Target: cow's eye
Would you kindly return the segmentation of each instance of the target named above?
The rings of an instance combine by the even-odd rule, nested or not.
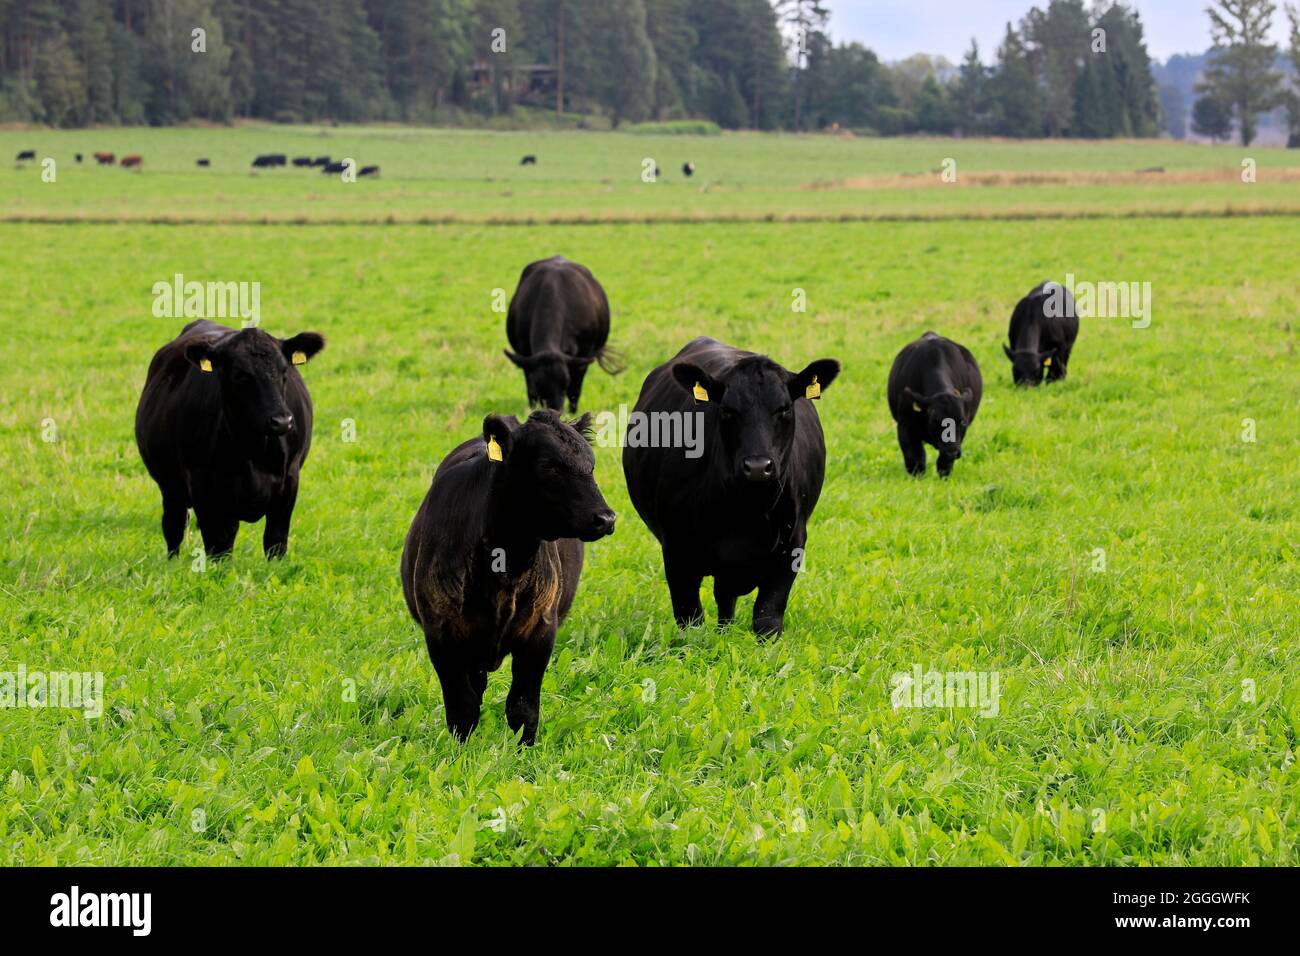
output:
[[[775,412],[775,416],[783,420],[787,420],[793,416],[793,406],[787,406]]]

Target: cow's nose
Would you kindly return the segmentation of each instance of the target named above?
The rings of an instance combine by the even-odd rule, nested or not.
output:
[[[962,452],[960,446],[950,449],[947,455],[954,460],[960,459],[962,456]]]
[[[268,422],[268,427],[270,434],[279,436],[287,433],[293,427],[294,419],[292,413],[286,413],[275,415],[270,418]]]
[[[606,510],[601,512],[597,512],[593,520],[592,528],[593,534],[597,537],[606,536],[613,533],[615,527],[616,515],[612,510]]]
[[[743,474],[746,479],[752,481],[765,481],[771,479],[774,473],[774,465],[772,459],[766,456],[748,456],[743,459]]]

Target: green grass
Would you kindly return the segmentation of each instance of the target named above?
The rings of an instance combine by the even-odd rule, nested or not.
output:
[[[0,225],[6,256],[0,401],[0,669],[103,671],[108,702],[98,721],[67,710],[0,710],[0,864],[524,863],[529,864],[1295,864],[1299,824],[1300,520],[1296,499],[1296,217],[1000,222],[601,224],[574,226]],[[674,628],[657,546],[629,505],[616,449],[597,448],[597,482],[621,517],[617,534],[591,547],[577,601],[545,677],[538,746],[519,750],[503,720],[508,667],[490,678],[481,727],[465,746],[451,739],[422,637],[403,605],[397,566],[404,535],[439,460],[491,411],[522,412],[522,377],[501,355],[504,317],[491,311],[493,289],[512,290],[523,263],[559,251],[589,265],[608,289],[625,375],[589,375],[583,406],[598,411],[634,401],[644,374],[696,334],[709,333],[798,367],[822,355],[841,359],[845,371],[819,404],[829,450],[827,480],[782,639],[760,644],[747,629],[694,628]],[[134,449],[132,415],[150,355],[185,321],[153,318],[151,285],[178,272],[194,280],[260,281],[263,326],[277,335],[316,328],[330,344],[305,370],[316,408],[315,437],[284,562],[261,558],[260,527],[244,526],[231,560],[192,571],[193,526],[178,560],[165,560],[158,496]],[[895,351],[930,327],[970,346],[985,372],[985,401],[950,481],[905,476],[883,393]],[[1153,283],[1153,324],[1086,319],[1067,383],[1031,393],[1014,391],[1000,346],[1013,302],[1037,281],[1065,275]],[[997,672],[1002,695],[996,718],[963,709],[892,709],[891,674],[921,669]],[[97,131],[92,142],[186,135],[215,158],[228,132]],[[261,179],[231,178],[231,206],[254,205]],[[1003,144],[969,144],[999,164],[1015,157]],[[184,211],[164,190],[148,194],[152,209]],[[145,189],[169,180],[102,171]],[[513,134],[495,139],[504,156],[524,151]],[[791,312],[792,289],[807,291],[808,312]],[[1241,441],[1244,418],[1256,420],[1257,442]],[[341,441],[342,420],[355,420],[357,442]],[[1093,573],[1094,548],[1106,550],[1106,572]],[[762,141],[774,154],[804,140]]]
[[[748,134],[690,136],[595,132],[501,132],[391,128],[249,126],[229,129],[109,129],[86,131],[0,131],[0,159],[30,147],[57,160],[57,182],[43,183],[37,167],[0,166],[0,220],[56,220],[223,222],[585,222],[643,220],[875,219],[1187,215],[1300,211],[1300,151],[1199,146],[1172,142],[1006,142]],[[345,183],[338,177],[292,167],[249,174],[250,159],[262,152],[343,157],[382,167],[382,179]],[[968,173],[1088,172],[1126,175],[1153,167],[1167,170],[1135,183],[968,185]],[[89,154],[100,150],[144,156],[143,173],[95,166]],[[905,175],[908,183],[871,183],[869,188],[842,188],[855,179]],[[1247,155],[1258,163],[1257,183],[1240,182],[1240,163]],[[956,160],[957,184],[944,184],[939,173],[946,158]],[[647,158],[658,164],[662,175],[655,184],[641,181]],[[1178,176],[1196,172],[1220,178],[1189,183]],[[689,181],[679,171],[687,159],[699,170]],[[538,166],[518,166],[525,152],[538,155]],[[212,159],[210,170],[194,167],[199,155]],[[79,150],[90,165],[72,162]]]

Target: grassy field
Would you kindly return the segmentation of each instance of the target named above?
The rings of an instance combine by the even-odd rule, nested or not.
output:
[[[48,185],[33,171],[0,170],[8,219],[193,217],[194,225],[6,223],[0,402],[0,669],[102,671],[105,715],[54,709],[0,709],[0,864],[522,863],[527,864],[1295,864],[1299,830],[1300,519],[1296,495],[1298,217],[996,221],[363,225],[425,211],[436,194],[463,216],[539,218],[588,202],[603,218],[659,218],[701,194],[675,183],[670,201],[621,185],[609,200],[578,171],[553,170],[552,151],[596,172],[632,166],[646,136],[268,130],[0,133],[0,144],[149,152],[147,173],[66,168]],[[422,638],[403,606],[397,567],[403,538],[438,461],[491,411],[522,412],[523,379],[502,355],[504,317],[490,310],[494,288],[512,289],[524,263],[559,251],[590,266],[609,292],[625,375],[589,375],[583,406],[598,411],[633,402],[645,373],[699,333],[765,352],[792,368],[827,355],[845,368],[819,405],[829,450],[827,481],[782,639],[762,644],[744,629],[692,628],[674,628],[657,546],[629,505],[616,449],[597,448],[597,481],[621,518],[616,535],[591,547],[577,602],[545,677],[538,746],[520,751],[504,724],[508,669],[491,676],[481,726],[466,746],[451,740]],[[262,559],[259,528],[244,526],[231,561],[192,570],[193,526],[178,561],[165,560],[158,496],[135,451],[131,421],[149,357],[185,320],[153,317],[151,286],[180,272],[190,279],[261,282],[262,327],[280,336],[315,328],[330,344],[305,370],[316,408],[315,438],[284,562]],[[736,189],[716,209],[749,217],[752,191],[814,204],[831,195],[866,204],[858,189],[803,190],[813,180],[903,176],[968,150],[971,170],[1049,173],[1233,166],[1239,153],[1162,144],[1079,146],[718,137],[673,143],[703,164],[734,159]],[[985,371],[985,400],[950,481],[905,475],[883,392],[895,351],[928,328],[966,343]],[[1037,281],[1065,277],[1152,283],[1152,323],[1085,318],[1067,383],[1030,393],[1014,391],[1000,345],[1012,305]],[[349,226],[258,225],[221,220],[295,215],[303,195],[266,177],[222,172],[220,200],[186,168],[191,152],[234,161],[253,151],[334,139],[373,145],[386,177],[321,204]],[[997,673],[1002,696],[996,717],[961,708],[893,708],[891,677],[914,669]],[[991,196],[1008,214],[1033,207],[1036,189],[1060,189],[1067,216],[1087,211],[1099,187],[1020,184],[940,191],[889,186],[868,195]],[[539,153],[547,180],[528,196],[498,197],[526,174],[512,164],[524,150]],[[1191,209],[1205,188],[1184,182],[1157,199]],[[962,214],[960,203],[929,199],[943,217]],[[806,291],[807,312],[791,311],[793,289]],[[1296,156],[1260,150],[1275,166]]]
[[[252,126],[219,130],[0,131],[0,158],[29,148],[56,160],[56,183],[42,182],[38,166],[0,168],[1,221],[93,221],[307,223],[454,223],[742,220],[835,220],[1208,215],[1300,212],[1300,151],[1148,142],[1101,144],[855,138],[850,136],[741,134],[702,137],[595,133],[503,133],[375,128],[318,129]],[[380,164],[383,178],[344,184],[340,177],[290,167],[250,174],[249,161],[263,152],[354,158],[360,165]],[[139,173],[95,166],[90,153],[142,154],[145,168]],[[640,178],[647,158],[659,166],[661,177],[652,184]],[[1248,157],[1256,163],[1255,183],[1243,183],[1241,162]],[[945,160],[954,161],[955,183],[942,181]],[[520,167],[519,160],[526,152],[538,156],[538,166]],[[688,181],[679,170],[690,159],[699,170]],[[213,162],[208,170],[193,165],[200,155]]]

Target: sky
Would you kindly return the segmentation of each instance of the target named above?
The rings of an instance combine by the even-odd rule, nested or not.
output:
[[[887,61],[896,61],[918,52],[943,55],[957,64],[968,49],[973,36],[978,40],[983,61],[991,62],[1005,32],[1006,22],[1017,23],[1033,5],[1045,7],[1047,0],[824,0],[831,12],[830,33],[835,42],[859,41]],[[1137,8],[1144,22],[1148,52],[1161,61],[1176,53],[1202,52],[1210,46],[1209,19],[1205,12],[1206,0],[1130,0],[1129,6]],[[1285,16],[1280,2],[1274,25],[1275,42],[1286,44]]]

